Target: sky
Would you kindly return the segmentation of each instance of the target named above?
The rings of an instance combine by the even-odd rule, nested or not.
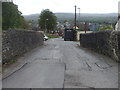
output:
[[[79,13],[79,9],[78,8],[80,8],[80,13],[117,13],[118,11],[118,3],[120,0],[13,0],[14,3],[18,5],[19,12],[20,11],[21,11],[23,15],[27,15],[32,14],[41,13],[42,10],[46,9],[50,9],[50,11],[52,11],[54,13],[58,13],[62,12],[65,13],[63,12],[68,13],[74,13],[75,9],[74,6],[76,5],[77,7],[77,13]]]

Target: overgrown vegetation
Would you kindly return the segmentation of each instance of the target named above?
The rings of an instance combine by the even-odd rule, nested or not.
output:
[[[21,28],[25,29],[28,28],[28,24],[27,23],[22,15],[22,13],[18,10],[18,6],[16,5],[12,2],[3,2],[2,5],[2,29],[5,30],[9,29],[10,28]]]
[[[10,62],[3,63],[3,67],[8,67],[8,66],[17,62],[17,60],[13,60],[15,59],[8,61]]]

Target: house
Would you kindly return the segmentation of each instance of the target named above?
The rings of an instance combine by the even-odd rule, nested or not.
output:
[[[99,24],[97,23],[89,23],[89,30],[92,31],[97,31],[99,27]]]

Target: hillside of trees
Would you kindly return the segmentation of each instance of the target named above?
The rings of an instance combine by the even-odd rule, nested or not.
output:
[[[80,14],[80,21],[83,22],[88,22],[103,23],[116,23],[117,21],[117,13],[113,13],[103,14],[93,14],[84,13]],[[59,22],[61,22],[61,23],[65,21],[65,20],[73,22],[71,21],[74,21],[74,13],[55,13],[56,16]],[[40,14],[32,14],[30,15],[24,15],[25,19],[28,21],[32,20],[37,22],[38,20],[38,18]],[[79,15],[77,12],[77,20],[79,20]]]

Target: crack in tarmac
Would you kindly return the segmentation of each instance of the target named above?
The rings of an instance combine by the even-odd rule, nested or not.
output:
[[[17,69],[13,72],[12,72],[6,76],[1,79],[3,80],[9,77],[15,73],[20,70],[28,64],[29,63],[24,63],[21,67]]]
[[[85,61],[89,69],[89,71],[92,71],[92,67],[86,62],[88,61]]]

